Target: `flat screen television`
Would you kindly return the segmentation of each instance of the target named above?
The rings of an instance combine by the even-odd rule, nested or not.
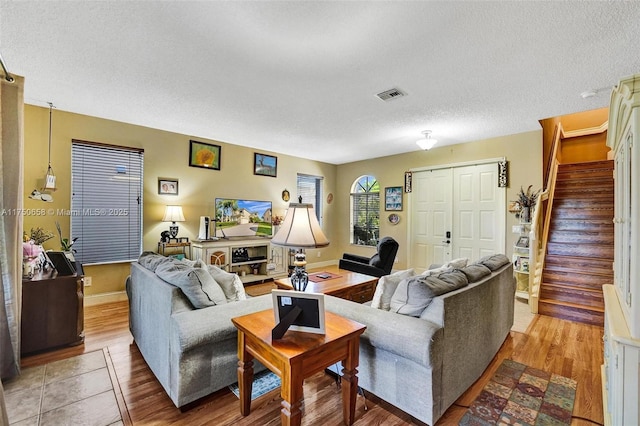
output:
[[[215,236],[219,238],[248,237],[262,236],[267,237],[272,235],[272,203],[268,201],[226,198],[215,198],[215,204],[216,232]]]

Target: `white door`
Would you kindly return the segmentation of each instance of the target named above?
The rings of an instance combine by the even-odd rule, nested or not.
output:
[[[506,189],[497,187],[498,177],[498,166],[494,163],[453,168],[453,219],[451,241],[453,258],[463,257],[474,260],[486,255],[505,252],[504,240]]]
[[[505,238],[504,231],[506,216],[506,188],[498,188],[498,168],[496,163],[483,164],[413,172],[410,215],[409,222],[410,267],[419,268],[427,268],[432,264],[442,264],[457,257],[466,257],[473,261],[485,255],[505,252]]]
[[[450,240],[446,233],[451,231],[452,208],[452,169],[448,168],[417,172],[412,174],[413,182],[410,225],[411,253],[410,266],[418,268],[428,268],[432,263],[442,264],[451,259]]]

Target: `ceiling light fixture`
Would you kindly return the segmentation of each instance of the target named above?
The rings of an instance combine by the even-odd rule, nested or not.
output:
[[[426,130],[421,133],[426,137],[424,139],[420,139],[416,141],[416,144],[423,150],[428,150],[432,148],[438,141],[435,139],[431,138],[431,133],[433,133],[429,130]]]

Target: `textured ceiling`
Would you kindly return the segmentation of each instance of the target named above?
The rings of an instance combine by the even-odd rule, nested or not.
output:
[[[424,130],[431,130],[441,146],[540,129],[539,119],[608,106],[611,87],[622,77],[640,72],[640,2],[522,2],[336,2],[194,2],[176,1],[154,2],[109,1],[105,2],[15,1],[0,0],[0,50],[11,73],[26,76],[25,102],[41,106],[51,100],[58,109],[140,125],[337,164],[417,150],[415,142]],[[383,103],[375,94],[396,87],[409,95]],[[581,92],[595,90],[597,95],[583,100]]]

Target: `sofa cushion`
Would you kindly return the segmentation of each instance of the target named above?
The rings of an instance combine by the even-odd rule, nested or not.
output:
[[[420,275],[405,279],[400,282],[392,297],[390,304],[390,311],[401,314],[410,316],[419,317],[422,312],[431,302],[434,297],[447,293],[467,285],[468,281],[464,273],[458,270],[448,271],[436,275],[424,276]]]
[[[225,295],[227,302],[233,302],[247,299],[246,293],[242,282],[237,274],[228,272],[215,265],[206,265],[200,259],[200,263],[196,263],[196,266],[202,265],[202,267],[206,269],[221,288]]]
[[[503,254],[496,254],[492,255],[488,255],[480,259],[475,263],[486,265],[492,272],[511,262],[509,258]]]
[[[472,264],[460,269],[464,273],[467,278],[469,283],[476,282],[485,277],[491,274],[491,270],[484,265],[480,264]]]
[[[371,304],[371,307],[388,311],[390,307],[390,301],[397,287],[401,280],[411,277],[415,275],[414,269],[407,269],[383,276],[378,281]]]
[[[145,251],[139,256],[138,263],[145,268],[153,272],[155,272],[157,268],[160,264],[167,263],[174,263],[175,259],[161,255],[157,253],[149,251]]]
[[[225,295],[221,288],[206,269],[193,267],[181,262],[167,262],[159,265],[156,270],[158,277],[171,284],[179,287],[196,309],[227,303]]]

